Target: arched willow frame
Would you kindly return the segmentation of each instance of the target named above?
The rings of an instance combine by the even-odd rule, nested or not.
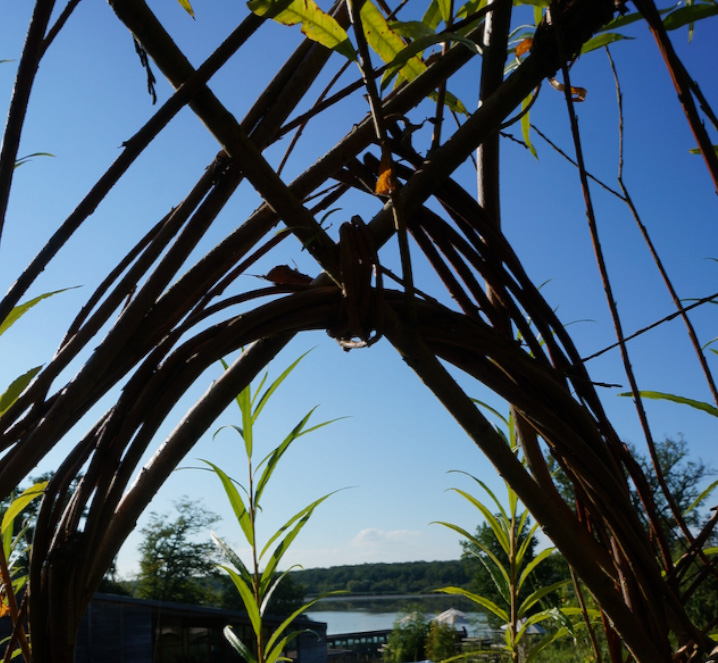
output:
[[[38,275],[173,117],[188,105],[220,145],[219,153],[184,199],[150,230],[107,276],[72,324],[56,354],[2,416],[0,494],[6,497],[101,397],[121,385],[120,396],[66,457],[46,489],[36,525],[28,593],[14,612],[18,625],[27,615],[34,661],[72,661],[78,623],[98,583],[154,494],[225,407],[294,336],[308,329],[324,329],[347,349],[370,344],[382,337],[392,344],[519,495],[602,608],[613,661],[629,655],[639,662],[708,660],[714,645],[704,624],[693,624],[686,614],[681,579],[688,568],[699,565],[699,579],[715,577],[715,566],[701,553],[716,518],[701,533],[691,533],[675,512],[688,552],[674,563],[641,470],[613,429],[567,331],[526,274],[499,226],[498,137],[502,125],[545,79],[561,70],[570,114],[573,101],[567,65],[587,41],[627,7],[617,0],[556,0],[544,11],[528,53],[510,75],[504,76],[512,0],[470,4],[470,11],[452,27],[482,48],[481,104],[455,131],[435,136],[430,156],[423,158],[401,139],[397,122],[431,94],[438,95],[437,117],[442,115],[446,79],[479,56],[462,44],[445,43],[442,53],[382,100],[371,68],[360,3],[338,2],[330,13],[354,38],[370,109],[328,153],[290,182],[284,181],[261,154],[277,137],[308,118],[286,122],[324,66],[342,55],[308,39],[289,57],[240,122],[207,87],[208,80],[270,19],[250,13],[200,67],[195,70],[143,0],[110,0],[110,5],[135,39],[142,57],[148,57],[177,90],[134,136],[0,302],[0,319],[6,320]],[[38,63],[79,2],[71,0],[52,25],[54,0],[37,0],[18,71],[0,158],[0,220],[5,217],[20,136]],[[647,21],[670,71],[713,181],[718,183],[718,161],[695,103],[715,126],[715,117],[673,51],[653,0],[634,0],[635,9]],[[226,296],[234,282],[286,235],[273,234],[280,223],[318,263],[311,279],[290,269],[274,272],[271,286]],[[516,457],[445,368],[448,363],[481,381],[513,406],[526,464]],[[245,179],[261,196],[265,203],[187,270],[186,259]],[[244,347],[248,348],[186,413],[138,474],[138,464],[174,405],[209,365]],[[316,218],[353,188],[376,194],[385,204],[371,219],[352,218],[333,238]],[[451,308],[423,294],[412,278],[407,250],[409,236],[432,264],[455,304]],[[538,442],[542,440],[575,487],[577,511],[559,496]],[[452,180],[452,172],[478,148],[479,201]],[[380,261],[382,246],[398,237],[404,273],[392,282]],[[54,385],[65,366],[97,344],[76,376],[61,387]],[[262,303],[237,316],[232,306],[261,298]],[[643,514],[630,499],[629,482],[641,494]],[[698,355],[715,397],[715,386],[696,339]],[[329,97],[308,115],[330,111],[335,98]],[[628,376],[640,411],[640,398],[627,361]],[[625,343],[614,308],[619,343],[625,356]],[[69,487],[83,467],[84,475],[73,493]],[[585,174],[577,141],[578,165],[585,185]],[[110,331],[98,342],[97,333],[110,323]],[[687,315],[681,310],[690,335],[696,338]],[[290,5],[276,2],[274,14]]]

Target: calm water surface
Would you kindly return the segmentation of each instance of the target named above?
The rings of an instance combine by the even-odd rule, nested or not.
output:
[[[352,611],[312,610],[306,614],[313,620],[327,623],[327,634],[331,635],[389,629],[393,628],[394,623],[401,613],[397,612],[374,612],[360,610]],[[470,635],[477,629],[481,629],[486,623],[485,616],[479,613],[468,613],[469,621],[476,626],[470,625],[467,629]],[[427,620],[435,615],[427,614]]]

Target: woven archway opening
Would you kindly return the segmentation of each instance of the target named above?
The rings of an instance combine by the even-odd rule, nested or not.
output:
[[[290,121],[325,69],[336,65],[337,54],[313,41],[302,41],[239,121],[207,83],[215,73],[231,68],[231,57],[270,27],[269,20],[250,13],[200,66],[194,67],[143,0],[116,0],[110,6],[136,42],[151,85],[156,67],[174,88],[66,220],[0,303],[0,318],[5,318],[50,261],[178,112],[188,107],[218,143],[218,153],[199,179],[111,270],[73,322],[55,356],[3,415],[1,490],[5,496],[108,394],[120,394],[64,459],[44,496],[34,539],[27,606],[35,661],[72,661],[77,624],[103,574],[152,497],[226,406],[295,335],[323,329],[346,351],[365,352],[376,342],[390,343],[509,482],[602,607],[607,631],[638,661],[706,660],[713,646],[704,626],[690,622],[678,584],[686,565],[701,559],[708,579],[714,571],[700,551],[709,529],[698,535],[684,530],[690,548],[683,561],[671,561],[642,472],[611,424],[570,335],[530,278],[501,230],[497,180],[492,174],[500,132],[547,77],[553,77],[619,9],[614,2],[557,2],[536,30],[531,51],[511,75],[503,77],[511,3],[498,1],[468,21],[466,38],[484,46],[479,108],[422,154],[410,145],[411,113],[478,56],[461,44],[447,47],[423,73],[385,96],[379,107],[346,122],[346,135],[293,178],[284,177],[263,153],[284,133],[333,111],[343,92]],[[65,16],[50,24],[54,3],[38,0],[19,74],[7,135],[19,133],[34,73]],[[475,378],[511,404],[517,421],[525,464],[510,450],[453,377],[455,369]],[[248,348],[182,417],[166,440],[155,439],[175,404],[211,365],[242,348]],[[195,251],[237,194],[248,187],[263,203],[198,258]],[[278,259],[261,283],[239,279],[290,245],[312,259],[313,270],[299,271]],[[453,179],[451,174],[479,148],[480,202]],[[546,448],[574,484],[579,510],[562,499],[548,471],[542,450]],[[373,203],[331,227],[321,223],[333,206],[361,195]],[[410,241],[415,258],[441,283],[442,297],[425,293],[405,250]],[[638,6],[664,48],[665,42],[650,1]],[[2,167],[6,173],[15,167],[16,154],[6,136]],[[341,26],[352,22],[342,1],[332,10]],[[680,64],[668,53],[665,60],[681,86]],[[398,243],[400,259],[387,267],[384,257]],[[70,380],[63,371],[80,357],[83,365]],[[716,175],[715,152],[704,151],[709,173]],[[689,122],[704,147],[699,121],[687,110]],[[639,490],[642,507],[632,502],[630,486]],[[371,84],[360,80],[352,89],[371,91]],[[83,478],[70,495],[70,486],[84,467]],[[141,467],[142,456],[155,448],[151,461]]]

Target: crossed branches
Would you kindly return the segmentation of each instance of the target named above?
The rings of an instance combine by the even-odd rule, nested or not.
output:
[[[483,88],[481,106],[426,159],[381,131],[382,147],[409,165],[393,164],[400,189],[367,223],[354,221],[335,240],[315,218],[351,188],[373,192],[381,166],[371,154],[377,113],[383,123],[409,113],[473,57],[462,45],[447,48],[425,73],[397,89],[293,182],[285,183],[263,156],[329,60],[331,52],[313,42],[303,41],[240,122],[209,88],[207,82],[265,21],[250,14],[196,71],[143,0],[114,0],[109,3],[139,45],[177,90],[136,135],[0,302],[0,320],[19,302],[29,286],[172,117],[187,104],[218,142],[219,153],[186,197],[152,228],[110,273],[72,324],[54,358],[2,418],[0,494],[7,495],[102,397],[121,386],[120,395],[69,453],[48,486],[38,517],[32,555],[29,609],[34,659],[45,661],[72,661],[77,625],[99,581],[153,495],[227,405],[297,333],[322,328],[346,344],[384,335],[506,478],[597,599],[611,626],[638,662],[668,661],[673,654],[668,634],[674,633],[684,651],[709,652],[712,643],[687,617],[677,587],[676,568],[662,568],[655,547],[632,504],[627,477],[641,490],[642,474],[611,426],[581,359],[564,327],[528,277],[500,229],[495,184],[484,184],[484,207],[450,178],[476,147],[482,146],[482,168],[496,161],[496,137],[503,122],[546,77],[554,74],[615,11],[613,0],[556,2],[538,31],[533,51],[508,78],[489,77]],[[442,280],[458,308],[451,309],[417,289],[410,296],[382,285],[392,275],[379,264],[380,248],[396,236],[395,207],[399,206],[413,240]],[[232,294],[236,279],[291,234],[317,262],[317,276]],[[447,363],[476,378],[511,403],[519,418],[529,469],[519,461],[448,372]],[[214,248],[179,275],[196,246],[245,179],[265,202]],[[138,473],[139,466],[177,400],[220,358],[250,346],[186,413]],[[576,487],[579,508],[576,514],[554,488],[537,448],[540,437]],[[70,362],[86,353],[97,342],[76,376],[59,388],[52,386]],[[29,61],[39,62],[48,44],[40,39],[28,42]],[[338,22],[348,26],[349,18],[341,0],[333,10]],[[495,21],[512,3],[495,2]],[[96,334],[115,317],[107,334],[98,344]],[[425,205],[431,197],[443,208],[442,215]],[[76,491],[69,487],[82,468],[86,468]],[[484,28],[479,24],[468,36],[478,41]],[[653,496],[641,494],[650,517]],[[37,7],[51,13],[53,3],[40,0]],[[270,235],[280,222],[286,230],[279,238]],[[22,70],[28,90],[33,76]],[[10,186],[0,177],[0,194]]]

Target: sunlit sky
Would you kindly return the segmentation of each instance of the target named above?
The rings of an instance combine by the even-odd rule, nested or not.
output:
[[[293,359],[314,348],[278,392],[259,421],[256,435],[259,459],[286,434],[310,408],[319,405],[312,421],[347,417],[298,441],[276,473],[263,506],[261,530],[266,537],[305,504],[328,492],[343,488],[320,507],[285,560],[308,567],[369,562],[456,559],[461,553],[457,535],[432,521],[451,521],[471,530],[480,522],[477,512],[448,488],[474,489],[467,478],[446,473],[455,468],[475,474],[501,493],[502,480],[386,341],[348,354],[322,332],[300,335],[269,367],[274,377]],[[19,153],[50,152],[55,158],[37,158],[17,170],[0,251],[0,287],[4,292],[45,241],[153,111],[131,38],[107,4],[87,1],[81,5],[42,63]],[[625,33],[637,38],[610,47],[621,79],[625,110],[625,180],[681,297],[687,300],[718,292],[718,201],[700,157],[688,154],[694,144],[667,74],[645,26],[638,24]],[[51,358],[65,328],[108,270],[155,222],[182,199],[220,148],[198,120],[185,110],[170,125],[39,279],[28,297],[65,287],[82,286],[42,303],[1,338],[0,384]],[[525,267],[574,336],[584,357],[614,342],[613,332],[591,247],[577,173],[535,134],[538,161],[518,143],[503,140],[503,225]],[[601,236],[627,334],[672,313],[672,305],[625,205],[593,186]],[[572,81],[588,90],[586,101],[577,107],[589,171],[614,186],[618,159],[616,91],[606,55],[600,51],[581,58],[572,69]],[[708,401],[710,397],[680,322],[674,320],[630,343],[631,357],[641,387]],[[221,99],[239,119],[300,37],[297,29],[271,25],[210,84]],[[247,13],[244,3],[194,1],[194,22],[174,0],[154,0],[150,5],[197,66]],[[243,553],[240,535],[216,478],[195,468],[174,472],[149,509],[171,513],[173,500],[187,494],[224,518],[217,531]],[[692,453],[710,463],[715,457],[715,420],[682,406],[650,401],[647,406],[655,437],[685,435]],[[718,18],[698,23],[690,45],[686,28],[670,35],[708,100],[718,107],[718,79],[715,75]],[[360,118],[361,96],[354,96],[335,113],[308,128],[284,175],[289,180],[325,151]],[[616,395],[628,387],[615,350],[588,364],[595,381],[622,386],[600,392],[622,438],[640,447],[642,438],[631,400]],[[0,65],[0,100],[6,109],[31,7],[16,0],[5,4],[0,31],[0,59],[15,60]],[[182,466],[199,467],[198,458],[210,459],[241,480],[245,471],[240,439],[227,431],[203,437]],[[564,97],[545,83],[530,119],[566,151],[571,152]],[[206,252],[259,204],[254,192],[244,184],[199,246]],[[478,61],[452,80],[451,89],[469,108],[476,107]],[[716,307],[708,304],[691,314],[704,344],[718,335]],[[222,370],[218,365],[180,402],[161,433],[165,436],[190,404]],[[37,473],[53,468],[93,421],[88,417],[37,469]],[[138,533],[132,535],[118,558],[119,573],[129,577],[136,567]],[[306,254],[290,245],[262,267],[294,260],[303,271],[315,270]],[[507,408],[481,385],[461,377],[469,394],[502,410]],[[356,208],[339,211],[334,228],[356,211],[370,219],[378,204],[357,197]],[[468,161],[456,176],[471,192],[475,190],[473,166]],[[418,258],[419,284],[438,287]],[[238,412],[230,408],[213,426],[238,423]],[[286,138],[266,153],[277,163],[288,143]],[[171,92],[157,71],[160,103]],[[256,287],[250,275],[239,286]],[[518,12],[516,25],[532,16]]]

